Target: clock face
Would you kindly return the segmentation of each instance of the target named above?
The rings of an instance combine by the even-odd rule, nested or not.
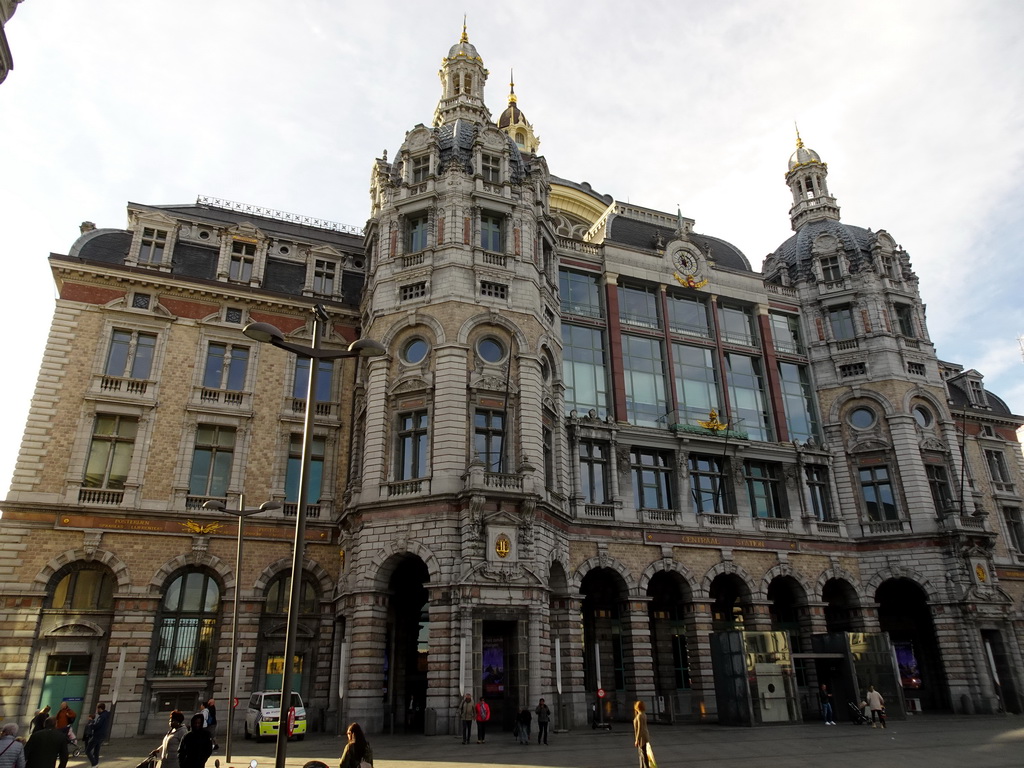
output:
[[[673,258],[676,269],[682,274],[687,275],[692,275],[696,273],[698,268],[697,259],[687,251],[681,249],[676,251]]]

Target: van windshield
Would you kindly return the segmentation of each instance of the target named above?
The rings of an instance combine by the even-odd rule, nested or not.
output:
[[[269,709],[280,709],[281,696],[280,692],[275,694],[266,694],[264,697],[264,708]],[[293,692],[291,696],[291,707],[302,708],[303,706],[299,694]]]

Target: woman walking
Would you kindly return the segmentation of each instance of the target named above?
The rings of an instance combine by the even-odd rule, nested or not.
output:
[[[178,757],[178,749],[187,730],[184,726],[184,714],[179,710],[173,710],[169,716],[168,731],[162,741],[161,746],[151,752],[150,756],[158,762],[154,768],[179,768]]]
[[[342,754],[339,768],[359,768],[364,761],[372,767],[373,763],[372,750],[359,724],[354,722],[348,728],[346,732],[348,741]]]
[[[634,705],[634,724],[635,745],[638,749],[639,755],[639,764],[640,768],[650,768],[649,764],[647,748],[650,741],[647,720],[645,703],[641,700],[637,700]]]

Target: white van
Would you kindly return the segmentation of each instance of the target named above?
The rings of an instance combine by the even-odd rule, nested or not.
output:
[[[279,720],[281,716],[281,690],[256,692],[251,695],[246,712],[244,736],[248,740],[254,736],[258,739],[277,737],[279,728]],[[295,720],[292,734],[296,740],[302,740],[307,732],[306,712],[300,694],[292,691],[291,698],[291,705],[295,710]],[[289,717],[286,709],[285,718]]]

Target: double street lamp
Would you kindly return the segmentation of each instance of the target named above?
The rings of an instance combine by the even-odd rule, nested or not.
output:
[[[241,574],[244,522],[247,517],[262,512],[280,509],[283,505],[277,501],[267,501],[257,508],[246,509],[244,503],[244,495],[239,494],[237,509],[228,509],[222,501],[214,499],[209,500],[202,504],[203,508],[227,513],[238,517],[235,568],[235,585],[233,605],[232,631],[228,693],[227,728],[225,745],[227,762],[231,762],[231,745],[236,693],[236,674],[238,662],[237,655],[239,615],[239,597],[241,589]]]
[[[293,353],[300,359],[309,360],[308,386],[306,399],[292,563],[290,589],[283,656],[281,704],[275,758],[275,768],[285,768],[288,736],[286,725],[287,711],[291,704],[294,659],[301,599],[302,575],[305,541],[305,525],[309,497],[308,480],[312,449],[319,362],[343,358],[380,356],[386,354],[386,348],[378,342],[367,339],[359,339],[350,344],[346,350],[324,350],[320,345],[322,330],[329,320],[325,308],[318,303],[313,309],[312,346],[306,346],[286,341],[282,332],[272,324],[257,322],[248,324],[243,329],[243,334],[256,341],[266,343]]]

